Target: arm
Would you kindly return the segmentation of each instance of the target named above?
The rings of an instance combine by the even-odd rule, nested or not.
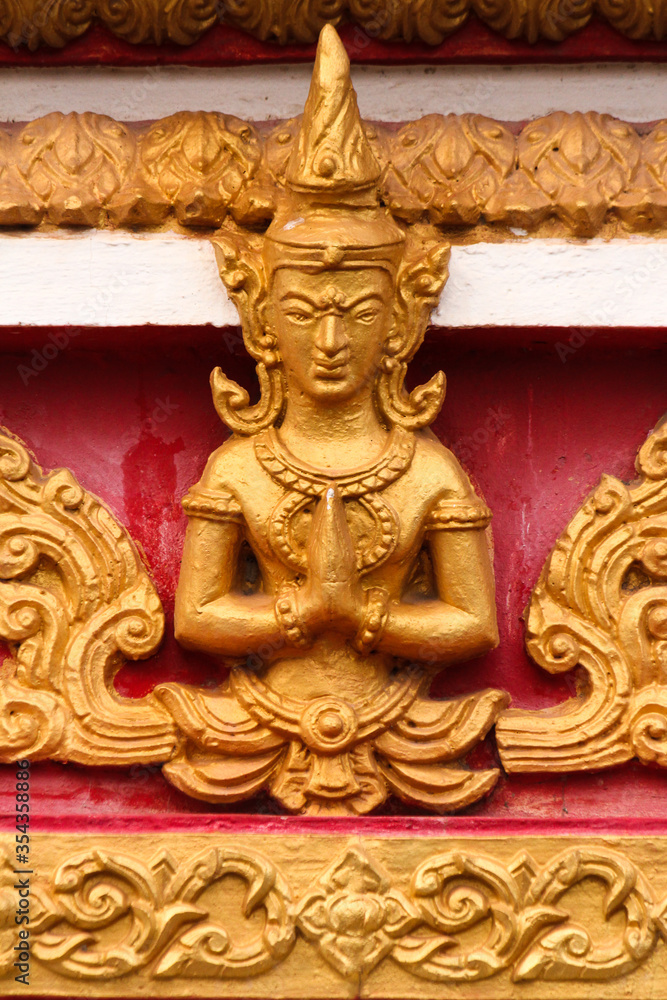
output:
[[[175,632],[177,640],[185,647],[213,654],[232,656],[245,655],[266,643],[279,647],[283,642],[274,612],[274,598],[265,594],[245,595],[232,591],[243,536],[241,525],[232,521],[211,520],[195,516],[190,519],[187,531],[175,607]]]
[[[308,552],[309,575],[297,596],[298,614],[311,634],[331,630],[347,635],[361,651],[377,648],[387,653],[420,661],[448,663],[481,654],[497,644],[493,575],[483,528],[488,522],[489,514],[464,479],[456,495],[434,507],[426,527],[435,574],[438,599],[417,602],[395,601],[388,604],[382,587],[363,588],[356,569],[354,550],[339,492],[333,488],[318,504],[312,523]],[[364,638],[367,626],[372,631]]]
[[[498,637],[496,620],[494,579],[485,536],[483,530],[451,530],[432,531],[429,542],[439,600],[392,603],[378,648],[385,652],[420,661],[450,663],[482,654],[497,645]]]

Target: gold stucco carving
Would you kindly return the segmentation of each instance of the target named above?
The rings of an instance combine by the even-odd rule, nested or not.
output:
[[[161,831],[158,847],[155,835],[79,835],[33,833],[30,940],[32,989],[49,996],[107,996],[110,982],[124,995],[211,996],[256,996],[304,994],[317,976],[317,995],[325,997],[406,995],[431,999],[448,987],[470,997],[516,997],[531,983],[566,983],[569,997],[595,1000],[603,983],[606,996],[657,1000],[664,995],[667,892],[664,869],[655,863],[665,848],[664,838],[500,837],[455,838],[372,836],[351,839],[335,834],[192,834]],[[6,854],[0,877],[2,912],[0,972],[4,996],[26,991],[13,980],[14,945],[19,931],[12,918],[16,876]]]
[[[498,780],[498,768],[473,771],[464,757],[486,734],[508,699],[502,690],[485,690],[441,702],[428,697],[433,677],[443,666],[479,655],[497,644],[493,576],[486,530],[492,516],[454,457],[428,429],[445,399],[444,373],[408,392],[406,374],[448,275],[449,246],[432,226],[399,224],[379,199],[382,170],[359,115],[347,55],[333,27],[324,27],[303,119],[296,124],[279,166],[283,184],[270,192],[271,224],[263,235],[229,222],[212,237],[222,279],[239,309],[245,345],[257,366],[261,398],[251,405],[247,392],[216,368],[211,377],[214,405],[234,435],[211,456],[201,480],[185,498],[188,527],[175,612],[176,636],[182,644],[217,657],[224,680],[214,689],[167,682],[136,703],[113,693],[113,674],[123,655],[139,658],[153,653],[163,630],[160,603],[125,531],[63,471],[46,478],[46,484],[69,483],[62,510],[21,445],[7,438],[8,556],[0,572],[0,592],[9,605],[3,635],[15,645],[7,670],[4,759],[53,757],[92,764],[164,761],[163,775],[189,795],[212,802],[237,802],[267,788],[290,812],[366,814],[392,794],[439,812],[458,810],[485,795]],[[150,127],[137,146],[152,168],[140,199],[122,202],[131,211],[163,212],[168,189],[210,215],[222,191],[232,192],[259,164],[254,132],[234,120],[192,113],[174,149],[174,118]],[[21,175],[63,212],[82,211],[74,186],[66,188],[67,150],[75,150],[83,176],[122,201],[124,186],[109,179],[128,159],[111,155],[106,141],[119,125],[84,117],[85,132],[73,143],[73,118],[60,118],[52,142],[38,126],[26,135],[42,150],[32,172],[24,164]],[[52,541],[49,549],[15,500],[17,484],[39,509],[40,525]],[[213,174],[196,189],[188,182],[187,165],[196,162]],[[73,532],[82,542],[71,555],[67,547]]]
[[[325,23],[336,25],[347,19],[358,26],[351,43],[363,52],[371,39],[439,45],[473,14],[508,39],[520,39],[532,43],[542,40],[558,42],[584,27],[595,13],[628,38],[660,41],[665,37],[666,21],[661,5],[644,0],[577,0],[566,5],[556,0],[304,0],[296,5],[292,0],[228,0],[221,6],[210,0],[181,0],[169,3],[164,0],[126,0],[121,4],[108,0],[59,0],[55,3],[44,0],[5,0],[0,17],[0,38],[14,48],[26,45],[31,51],[43,46],[59,48],[86,32],[93,23],[99,23],[120,38],[133,44],[192,44],[219,20],[236,26],[264,41],[305,44],[314,42]]]
[[[45,477],[19,441],[4,431],[0,436],[0,637],[8,642],[11,654],[0,670],[0,759],[4,762],[21,758],[67,760],[85,764],[126,764],[164,760],[175,745],[175,725],[164,708],[152,695],[137,700],[120,698],[113,690],[113,677],[125,659],[142,659],[152,654],[161,640],[164,622],[160,600],[131,540],[100,500],[83,490],[70,472],[58,469]]]
[[[12,48],[28,47],[33,52],[41,46],[60,48],[83,34],[96,22],[107,28],[118,37],[133,44],[157,44],[174,43],[182,45],[191,45],[218,20],[216,5],[212,0],[177,0],[171,3],[164,0],[128,0],[119,4],[111,0],[11,0],[5,0],[0,15],[0,38]]]
[[[573,771],[609,767],[637,757],[644,763],[667,764],[667,421],[663,421],[649,436],[637,456],[638,482],[627,485],[607,474],[566,528],[546,563],[530,602],[527,615],[527,649],[538,664],[553,674],[579,668],[578,694],[569,701],[545,711],[508,710],[497,724],[496,733],[503,763],[508,771]]]
[[[304,117],[292,139],[271,226],[261,237],[229,223],[213,239],[221,276],[239,310],[246,348],[256,362],[261,398],[252,405],[245,391],[216,368],[211,381],[216,409],[234,436],[212,455],[203,476],[184,501],[189,521],[176,604],[175,631],[183,645],[215,655],[232,668],[229,680],[213,691],[166,683],[155,691],[170,709],[186,739],[163,771],[182,791],[209,801],[236,802],[266,787],[291,812],[365,814],[393,794],[439,811],[455,810],[478,799],[496,783],[498,770],[469,771],[460,760],[486,733],[508,698],[493,689],[440,703],[427,697],[433,675],[444,665],[482,653],[497,642],[492,574],[485,532],[491,516],[451,453],[426,429],[441,408],[446,387],[443,372],[408,393],[404,378],[447,277],[448,245],[429,226],[400,227],[377,197],[381,169],[360,120],[345,51],[333,27],[323,28]],[[247,575],[248,558],[257,566],[252,581]]]
[[[380,167],[378,187],[382,201],[396,217],[409,222],[426,221],[474,236],[474,226],[495,223],[500,237],[508,225],[539,233],[591,236],[610,226],[616,231],[661,231],[667,223],[667,125],[660,123],[646,130],[601,114],[556,112],[525,125],[517,135],[502,124],[479,115],[430,115],[397,129],[376,124],[363,127]],[[263,225],[273,217],[293,146],[299,136],[300,118],[269,129],[214,112],[182,112],[150,124],[119,123],[103,115],[56,112],[22,126],[5,125],[0,131],[0,226],[77,225],[100,227],[178,225],[191,229],[216,228],[229,216],[243,226]]]

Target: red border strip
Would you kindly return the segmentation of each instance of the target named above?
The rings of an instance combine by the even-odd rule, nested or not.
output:
[[[472,15],[462,27],[439,46],[433,47],[422,44],[385,43],[368,38],[361,29],[352,25],[343,26],[340,32],[353,62],[368,64],[402,65],[419,64],[427,65],[576,63],[589,62],[667,62],[667,42],[636,42],[626,38],[609,25],[595,18],[581,31],[560,43],[541,42],[531,46],[527,42],[506,40]],[[24,46],[16,51],[0,42],[0,66],[154,66],[159,65],[222,66],[282,63],[312,63],[316,47],[295,45],[280,46],[274,43],[262,42],[229,25],[216,25],[192,46],[164,45],[132,45],[117,38],[101,26],[94,26],[83,36],[60,49],[41,48],[32,53]]]
[[[64,816],[32,815],[31,833],[132,834],[169,832],[202,834],[213,833],[248,835],[308,835],[385,837],[393,838],[464,837],[484,838],[489,837],[561,836],[634,837],[667,836],[667,823],[665,819],[635,817],[593,818],[587,821],[553,820],[527,818],[501,819],[492,817],[351,817],[264,816],[260,814],[170,814],[166,816],[148,812],[125,817],[78,814]],[[15,815],[0,816],[0,833],[12,832]]]

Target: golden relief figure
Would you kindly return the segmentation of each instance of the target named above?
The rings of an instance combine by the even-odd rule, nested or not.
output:
[[[185,739],[163,772],[181,790],[208,801],[235,802],[266,788],[290,811],[363,814],[382,803],[389,793],[439,811],[461,808],[490,791],[498,777],[495,768],[477,772],[463,768],[458,760],[485,735],[508,700],[503,691],[489,690],[445,702],[428,699],[429,684],[443,666],[485,653],[497,643],[493,577],[486,531],[491,516],[456,460],[428,428],[445,398],[442,372],[409,394],[404,387],[407,365],[422,340],[432,310],[446,281],[449,248],[430,226],[401,227],[378,201],[380,168],[361,124],[345,51],[332,26],[322,31],[311,88],[277,211],[265,235],[252,234],[229,225],[214,240],[221,277],[240,312],[246,348],[256,360],[261,396],[254,406],[243,389],[216,369],[211,380],[216,410],[234,433],[210,458],[202,478],[183,501],[189,520],[176,606],[176,634],[182,645],[215,655],[232,669],[217,691],[165,683],[154,692],[173,715]]]

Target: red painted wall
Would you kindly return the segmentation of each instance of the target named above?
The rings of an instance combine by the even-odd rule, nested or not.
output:
[[[535,707],[553,705],[574,692],[571,677],[552,678],[530,662],[524,651],[521,615],[550,548],[604,471],[630,481],[637,449],[667,407],[665,333],[633,331],[617,334],[595,333],[562,362],[555,345],[573,332],[501,331],[431,333],[413,366],[414,380],[425,380],[441,366],[448,375],[448,396],[434,430],[460,456],[492,510],[501,644],[492,654],[441,674],[433,693],[444,696],[492,685],[508,689],[516,706]],[[103,498],[143,548],[169,618],[166,642],[156,658],[122,668],[117,684],[123,695],[141,696],[159,681],[174,680],[214,684],[221,674],[214,660],[182,651],[171,636],[171,615],[185,521],[179,499],[200,475],[207,456],[226,436],[209,397],[208,374],[216,364],[250,388],[254,375],[236,332],[193,327],[179,330],[71,331],[58,355],[35,374],[49,330],[0,331],[0,422],[26,442],[45,469],[68,466],[86,488]],[[632,763],[612,771],[576,776],[503,778],[490,798],[467,811],[477,824],[531,819],[590,823],[597,817],[641,817],[667,820],[667,773]],[[279,813],[273,801],[264,799],[226,809],[186,798],[164,781],[158,768],[100,769],[43,763],[32,766],[33,819],[40,825],[69,814],[116,822],[144,815],[176,821],[178,814]],[[0,816],[13,813],[14,766],[0,767]],[[492,735],[470,760],[480,765],[495,757]],[[383,810],[384,816],[426,814],[392,801]]]

